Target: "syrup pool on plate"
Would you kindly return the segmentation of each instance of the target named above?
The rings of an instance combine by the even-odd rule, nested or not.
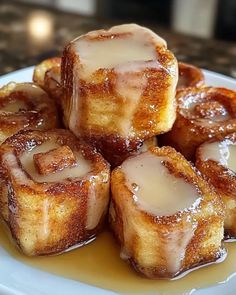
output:
[[[105,289],[107,289],[124,294],[156,294],[175,295],[190,294],[194,289],[205,288],[225,281],[234,273],[236,273],[236,243],[226,243],[226,247],[228,252],[228,256],[223,263],[216,263],[196,270],[177,280],[151,280],[141,277],[131,269],[129,265],[120,259],[119,252],[119,248],[109,231],[105,231],[93,242],[85,246],[57,256],[33,257],[28,257],[21,254],[10,240],[2,224],[0,222],[0,245],[14,258],[32,267],[67,278],[79,281]]]

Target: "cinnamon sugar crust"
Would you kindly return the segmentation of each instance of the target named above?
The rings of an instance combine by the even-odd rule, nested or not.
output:
[[[204,142],[211,139],[217,139],[230,133],[236,131],[236,93],[235,91],[223,88],[209,87],[205,87],[201,88],[187,88],[178,92],[177,95],[177,118],[171,131],[165,134],[160,137],[160,145],[170,145],[180,152],[189,160],[194,161],[195,151],[198,146]]]
[[[109,198],[109,164],[92,148],[79,140],[68,130],[57,129],[44,132],[36,131],[23,131],[11,137],[0,147],[1,179],[6,185],[7,190],[1,190],[0,195],[1,212],[5,212],[5,219],[11,231],[13,237],[16,241],[22,251],[27,255],[46,255],[59,253],[77,244],[83,244],[96,237],[96,236],[102,228],[103,221],[105,216]],[[20,161],[21,157],[25,152],[30,151],[48,141],[53,142],[60,146],[68,146],[75,153],[80,153],[85,161],[89,163],[90,169],[79,177],[70,178],[66,178],[59,181],[49,182],[38,182],[33,179],[31,175],[26,172]],[[50,173],[46,176],[50,177]]]
[[[116,66],[109,68],[100,68],[96,70],[87,79],[80,75],[80,71],[84,66],[80,54],[76,50],[76,46],[82,41],[102,42],[106,40],[122,40],[122,38],[132,38],[133,32],[124,31],[122,32],[113,32],[117,26],[107,31],[103,30],[89,33],[69,43],[64,50],[62,58],[62,82],[63,94],[62,105],[64,116],[64,124],[75,134],[83,138],[98,149],[111,164],[115,166],[121,161],[117,160],[121,155],[124,159],[126,154],[130,154],[130,150],[135,151],[141,146],[144,140],[156,135],[170,130],[175,119],[175,88],[177,81],[178,72],[176,59],[172,53],[166,48],[166,44],[161,44],[157,42],[151,33],[147,32],[147,47],[152,47],[155,54],[154,61],[145,61],[134,64],[138,68],[134,70],[127,70],[123,64],[122,67],[126,70],[118,70]],[[140,92],[140,97],[135,101],[129,98],[127,93],[119,93],[120,83],[127,83],[125,90],[129,89],[136,94]],[[143,30],[143,27],[135,26],[136,30]],[[141,81],[136,83],[131,81]]]
[[[13,82],[8,84],[0,89],[0,144],[8,137],[14,134],[23,129],[40,129],[45,130],[54,128],[58,127],[58,123],[57,112],[54,102],[49,98],[46,92],[36,85],[32,83],[15,83]]]
[[[204,143],[203,145],[199,146],[196,152],[196,166],[207,180],[209,182],[213,185],[216,191],[222,199],[225,206],[225,219],[224,223],[225,235],[226,238],[235,238],[236,236],[236,181],[236,172],[223,165],[218,161],[211,159],[203,159],[202,155],[204,147],[209,144],[214,143],[218,143],[225,142],[227,146],[236,146],[236,132],[223,137],[219,140],[211,140]]]
[[[162,148],[150,148],[149,151],[159,157],[164,157],[167,159],[164,164],[168,167],[168,171],[177,178],[183,178],[186,182],[191,184],[196,187],[200,197],[200,201],[197,206],[180,211],[172,215],[158,216],[142,210],[134,200],[136,199],[133,194],[128,188],[125,175],[122,171],[121,167],[117,167],[112,173],[111,184],[112,197],[109,214],[109,219],[112,230],[121,247],[122,257],[130,263],[136,271],[149,278],[172,278],[187,270],[216,260],[224,254],[224,248],[222,248],[224,211],[224,208],[220,198],[208,184],[204,181],[196,170],[187,162],[183,156],[170,147],[164,147]],[[179,259],[174,260],[173,254],[179,247],[183,247]],[[176,262],[174,270],[170,266]],[[161,194],[161,187],[158,193]]]

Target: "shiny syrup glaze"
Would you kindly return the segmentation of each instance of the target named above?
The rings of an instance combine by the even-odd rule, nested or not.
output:
[[[119,254],[120,250],[110,232],[105,231],[93,242],[81,248],[57,256],[29,258],[20,253],[15,247],[8,237],[0,222],[0,244],[11,256],[20,261],[35,268],[67,278],[87,283],[102,288],[125,294],[161,294],[170,295],[190,294],[192,290],[203,288],[226,281],[233,273],[236,273],[236,243],[227,243],[226,247],[228,251],[228,256],[225,261],[219,264],[214,264],[201,268],[189,273],[180,279],[171,281],[165,280],[149,280],[141,277],[133,271],[127,263],[120,259]]]

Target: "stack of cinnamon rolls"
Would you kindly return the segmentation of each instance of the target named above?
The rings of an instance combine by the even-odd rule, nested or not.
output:
[[[236,191],[235,187],[236,157],[236,92],[222,88],[206,87],[202,71],[194,66],[178,62],[164,40],[149,29],[133,24],[114,26],[108,30],[92,31],[73,40],[65,47],[62,58],[52,58],[44,61],[35,67],[33,78],[34,83],[11,83],[0,89],[0,213],[18,246],[27,256],[57,254],[92,241],[103,228],[105,223],[109,223],[111,229],[121,247],[121,257],[129,262],[139,272],[150,278],[171,278],[197,266],[213,262],[225,256],[224,237],[236,238]]]

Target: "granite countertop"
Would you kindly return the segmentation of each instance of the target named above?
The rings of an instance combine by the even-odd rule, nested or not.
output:
[[[9,1],[3,0],[0,5],[0,75],[22,68],[33,65],[46,58],[52,56],[60,55],[62,50],[66,43],[83,33],[92,30],[100,28],[105,28],[121,22],[116,22],[100,20],[95,18],[80,16],[74,14],[56,11],[51,9],[37,8],[31,5],[14,2],[9,3]],[[187,36],[149,24],[145,24],[167,40],[169,48],[174,52],[178,60],[188,62],[200,67],[222,73],[236,78],[236,43],[232,43],[213,40],[206,40]],[[43,20],[43,24],[39,22]]]

